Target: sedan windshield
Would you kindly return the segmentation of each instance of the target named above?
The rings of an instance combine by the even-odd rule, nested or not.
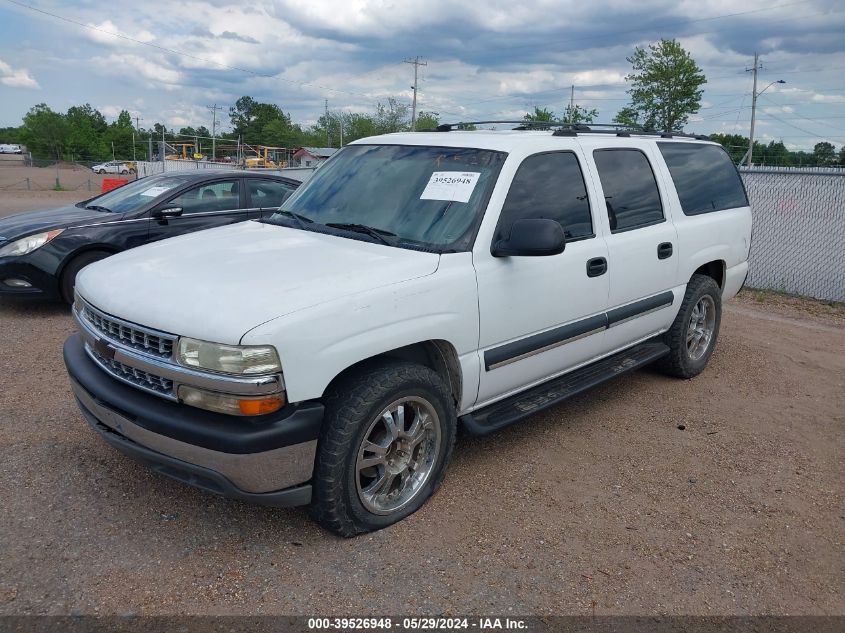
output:
[[[148,203],[170,190],[183,184],[188,180],[189,176],[176,174],[176,175],[159,176],[140,179],[119,187],[86,202],[78,205],[104,212],[121,213],[131,212]]]
[[[506,155],[501,152],[467,148],[385,145],[352,145],[346,147],[322,167],[282,205],[280,211],[271,217],[271,221],[316,230],[326,227],[365,236],[372,240],[403,246],[416,245],[439,250],[465,248],[483,212],[482,208]]]

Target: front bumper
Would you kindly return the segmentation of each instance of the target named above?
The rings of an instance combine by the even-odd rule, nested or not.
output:
[[[0,258],[0,296],[13,296],[39,298],[51,300],[61,299],[57,276],[50,270],[52,266],[42,266],[38,259],[32,258],[28,255]],[[30,287],[23,288],[10,286],[3,282],[8,279],[20,279],[30,283]]]
[[[78,405],[89,424],[108,442],[125,453],[152,465],[154,470],[192,485],[226,496],[274,506],[300,505],[310,502],[311,487],[308,483],[312,476],[318,436],[324,409],[320,404],[289,405],[276,413],[247,420],[210,412],[163,400],[117,381],[101,370],[87,354],[78,335],[72,335],[64,345],[64,358]]]

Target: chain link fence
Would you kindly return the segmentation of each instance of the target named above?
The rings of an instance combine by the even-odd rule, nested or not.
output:
[[[739,168],[749,196],[753,218],[753,236],[750,257],[750,274],[746,285],[752,288],[767,289],[826,300],[845,301],[845,171],[840,169],[762,168]]]

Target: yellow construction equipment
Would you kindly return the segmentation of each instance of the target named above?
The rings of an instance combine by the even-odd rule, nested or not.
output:
[[[277,154],[280,151],[285,153],[288,149],[284,147],[262,146],[255,146],[256,156],[245,158],[244,163],[246,168],[275,168],[275,169],[287,167],[287,160],[279,160]]]
[[[165,160],[202,160],[206,157],[202,153],[195,151],[196,147],[194,143],[176,143],[171,146],[179,149],[180,153],[178,154],[169,154],[165,155]]]

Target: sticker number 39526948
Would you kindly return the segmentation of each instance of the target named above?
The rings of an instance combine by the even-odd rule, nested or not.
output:
[[[480,176],[480,172],[441,171],[432,173],[430,179],[419,198],[425,200],[438,200],[460,202],[464,203],[468,202],[474,190]]]

